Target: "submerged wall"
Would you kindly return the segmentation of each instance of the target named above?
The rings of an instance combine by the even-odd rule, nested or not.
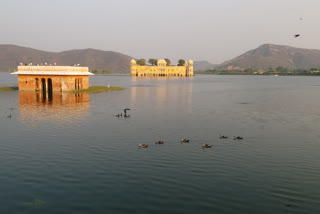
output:
[[[73,90],[88,89],[89,87],[89,76],[69,76],[47,75],[18,75],[18,80],[19,90],[26,91],[35,91],[46,90],[46,91],[50,90],[54,92],[69,91]]]

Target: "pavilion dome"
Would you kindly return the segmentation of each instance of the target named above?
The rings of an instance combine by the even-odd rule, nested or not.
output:
[[[163,66],[164,64],[164,66],[168,63],[163,59],[161,59],[157,61],[158,66]]]

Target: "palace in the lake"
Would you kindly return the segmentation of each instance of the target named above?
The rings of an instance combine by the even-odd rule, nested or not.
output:
[[[157,61],[157,65],[153,66],[149,65],[145,65],[143,66],[137,65],[136,61],[133,58],[131,61],[130,72],[131,76],[142,77],[152,77],[156,76],[173,77],[189,77],[194,75],[193,68],[193,62],[191,59],[182,66],[167,66],[167,65],[166,61],[162,59]]]
[[[90,72],[88,67],[71,66],[40,66],[24,65],[22,66],[18,66],[18,70],[10,74],[18,74],[18,85],[20,91],[40,91],[44,93],[60,92],[84,89],[89,89],[89,75],[94,75]]]

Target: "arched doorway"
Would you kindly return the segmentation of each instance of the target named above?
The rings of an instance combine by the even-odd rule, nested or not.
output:
[[[35,79],[36,83],[36,89],[34,90],[39,91],[39,79],[37,78]]]
[[[79,90],[82,88],[81,84],[82,86],[81,82],[82,84],[82,79],[78,78],[75,78],[75,90]]]
[[[53,90],[52,85],[52,80],[50,77],[48,80],[48,97],[50,102],[52,99],[52,94]]]
[[[43,77],[41,80],[42,95],[44,101],[46,98],[46,81]]]

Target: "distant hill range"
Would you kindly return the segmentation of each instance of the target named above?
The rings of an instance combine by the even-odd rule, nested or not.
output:
[[[290,69],[301,69],[320,68],[320,50],[296,48],[287,46],[268,44],[264,44],[253,50],[251,50],[235,58],[225,62],[216,67],[219,69],[240,70],[249,68],[256,69],[262,69],[267,70],[271,68],[276,68],[279,66]]]
[[[130,60],[134,57],[111,51],[105,51],[93,49],[86,49],[72,50],[60,52],[49,52],[13,45],[0,45],[0,70],[4,71],[15,70],[19,62],[28,63],[39,64],[47,62],[49,64],[57,63],[57,65],[64,65],[79,64],[83,66],[87,66],[92,70],[101,70],[115,72],[129,73],[130,69]],[[268,44],[264,44],[253,50],[251,50],[235,58],[218,65],[212,64],[207,61],[194,61],[194,71],[200,71],[217,69],[224,70],[241,70],[249,68],[254,69],[262,69],[267,70],[271,68],[275,69],[279,66],[290,69],[301,69],[320,68],[320,50],[296,48],[287,46]]]
[[[88,66],[92,70],[106,70],[116,72],[124,72],[129,73],[130,67],[130,61],[132,57],[120,53],[109,51],[105,51],[93,49],[86,49],[72,50],[60,52],[49,52],[13,45],[0,45],[0,70],[4,70],[4,71],[16,69],[19,62],[28,63],[39,64],[47,62],[49,64],[55,63],[58,65],[64,65],[79,64],[83,66]]]
[[[201,71],[210,70],[214,69],[217,65],[216,64],[212,64],[207,61],[203,60],[204,61],[194,61],[194,70],[197,71]]]

